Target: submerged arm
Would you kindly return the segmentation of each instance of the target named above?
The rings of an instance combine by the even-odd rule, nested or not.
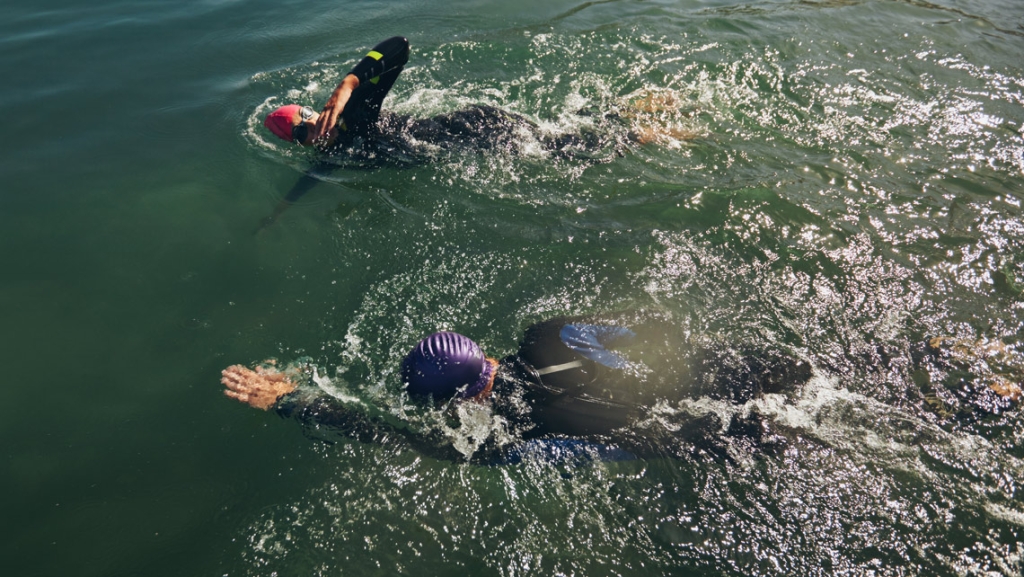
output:
[[[263,219],[253,232],[254,235],[260,233],[265,229],[274,224],[279,217],[293,204],[317,185],[320,181],[318,176],[330,174],[337,166],[326,162],[318,162],[295,183],[285,196],[275,207],[272,213]]]

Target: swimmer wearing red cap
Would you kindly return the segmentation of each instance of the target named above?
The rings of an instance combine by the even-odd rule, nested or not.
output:
[[[584,110],[579,113],[598,120],[595,126],[572,133],[549,134],[527,117],[489,105],[476,105],[426,118],[382,112],[382,104],[409,59],[409,43],[405,38],[396,36],[379,43],[344,77],[319,113],[310,107],[292,104],[279,107],[267,116],[264,123],[268,130],[283,140],[330,153],[340,152],[360,165],[391,163],[406,165],[431,161],[436,150],[490,150],[515,154],[535,144],[560,159],[578,158],[588,164],[624,154],[627,142],[642,144],[665,138],[692,138],[695,134],[658,122],[659,113],[679,106],[680,100],[665,96],[628,97],[627,102],[611,111]],[[336,163],[321,159],[286,195],[271,214],[257,227],[256,233],[270,225],[292,204],[318,183],[317,175],[338,168]]]
[[[382,118],[381,109],[384,100],[408,61],[410,45],[405,38],[396,36],[379,43],[345,76],[319,113],[307,106],[291,104],[280,107],[266,117],[264,124],[276,136],[286,141],[327,151],[346,148],[347,152],[384,161],[393,156],[415,159],[420,156],[416,142],[425,142],[444,148],[518,150],[523,133],[528,133],[545,147],[557,153],[581,145],[600,146],[599,138],[584,139],[577,135],[565,135],[552,139],[540,133],[538,126],[525,117],[492,106],[477,105],[427,118],[417,118],[391,113]],[[347,148],[358,141],[358,146]],[[390,154],[400,150],[400,155]]]
[[[381,112],[383,102],[409,59],[410,47],[407,39],[397,36],[381,41],[344,77],[319,113],[307,106],[291,104],[280,107],[266,117],[264,124],[276,136],[286,141],[327,151],[346,148],[348,152],[383,161],[393,157],[415,160],[424,156],[416,143],[429,143],[444,149],[495,149],[518,153],[526,136],[559,157],[572,157],[581,153],[585,159],[593,151],[609,148],[620,155],[626,140],[642,144],[668,136],[690,138],[692,133],[683,134],[669,126],[662,126],[641,115],[653,112],[660,106],[679,107],[675,99],[633,98],[623,106],[621,112],[600,113],[601,118],[629,123],[628,129],[619,134],[588,131],[555,135],[547,134],[535,123],[521,115],[488,105],[473,105],[460,110],[425,118]],[[595,111],[580,111],[588,116],[595,117]],[[359,146],[347,148],[358,140]]]
[[[403,37],[395,36],[379,43],[344,77],[320,112],[315,112],[312,108],[291,104],[280,107],[267,116],[264,125],[279,138],[306,146],[332,147],[342,135],[365,135],[376,126],[383,101],[409,59],[409,41]]]

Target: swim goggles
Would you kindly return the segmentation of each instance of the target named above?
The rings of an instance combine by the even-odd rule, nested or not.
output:
[[[309,127],[305,123],[315,115],[315,111],[311,108],[307,106],[303,106],[300,111],[300,116],[303,123],[292,127],[292,140],[297,143],[304,143],[308,136]]]

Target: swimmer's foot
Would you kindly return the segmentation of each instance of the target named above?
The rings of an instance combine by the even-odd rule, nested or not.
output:
[[[619,114],[631,124],[629,137],[638,144],[659,143],[667,144],[693,140],[701,136],[685,119],[693,114],[682,109],[685,100],[673,90],[661,89],[663,90],[644,90],[627,99]]]
[[[1024,396],[1024,391],[1019,384],[1007,380],[1000,377],[996,377],[993,382],[989,384],[989,388],[1002,397],[1014,402],[1020,402]]]
[[[935,354],[945,358],[947,362],[968,366],[981,364],[988,367],[989,373],[987,387],[998,395],[1013,402],[1018,402],[1024,399],[1024,392],[1021,385],[1021,378],[1024,373],[1024,364],[1013,348],[998,340],[979,339],[973,340],[944,336],[930,338],[926,346]]]

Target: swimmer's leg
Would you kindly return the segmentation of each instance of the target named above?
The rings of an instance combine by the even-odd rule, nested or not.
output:
[[[713,398],[727,399],[737,404],[742,404],[763,394],[782,393],[790,391],[807,382],[812,375],[812,369],[809,363],[780,351],[760,351],[754,354],[735,355],[727,351],[706,350],[702,356],[701,365],[702,373],[708,376],[703,384],[701,393]]]

